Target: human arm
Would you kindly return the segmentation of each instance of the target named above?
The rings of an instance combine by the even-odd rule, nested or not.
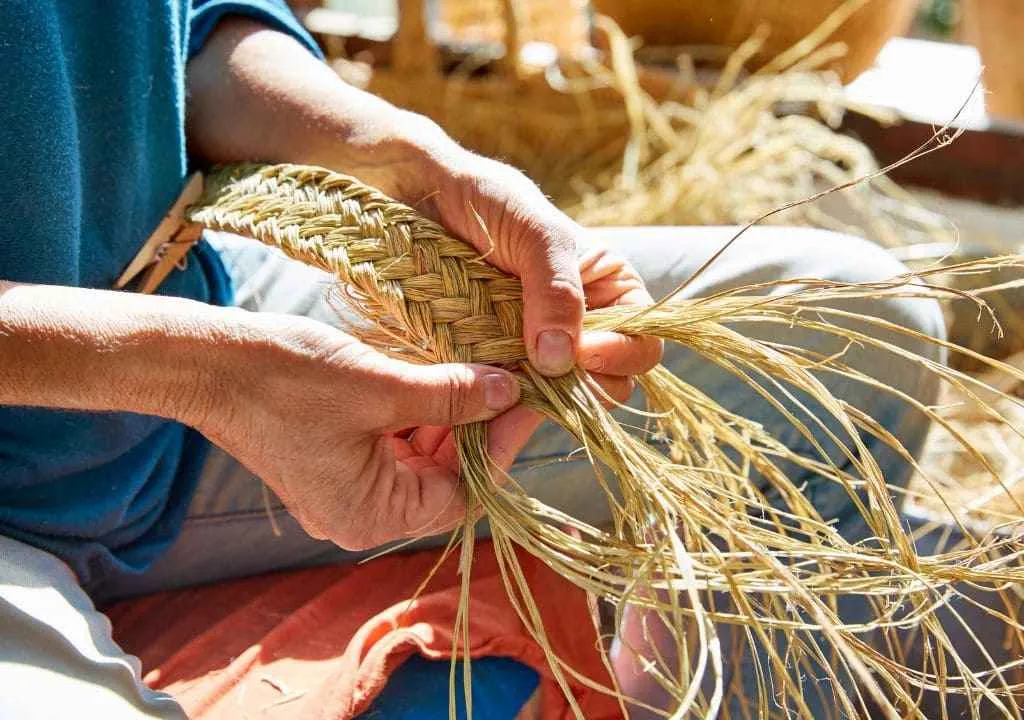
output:
[[[441,221],[450,231],[474,244],[491,262],[523,279],[524,286],[524,335],[531,362],[546,375],[564,374],[576,361],[628,384],[627,375],[652,367],[660,356],[660,344],[652,338],[627,342],[609,335],[581,338],[580,327],[585,301],[576,250],[585,231],[551,204],[533,182],[509,166],[470,153],[446,136],[435,123],[348,85],[292,38],[243,17],[224,18],[189,67],[189,142],[193,153],[211,163],[254,160],[316,164],[351,174]],[[650,302],[645,292],[630,292],[627,302]]]
[[[519,386],[509,374],[493,368],[465,365],[418,367],[387,358],[341,332],[305,318],[214,307],[190,300],[85,289],[0,282],[0,404],[92,411],[126,411],[166,417],[196,427],[247,465],[279,494],[309,532],[352,549],[450,525],[464,510],[457,488],[457,468],[448,454],[416,451],[395,432],[412,426],[456,424],[493,418],[517,402]],[[495,445],[491,450],[505,465],[516,450]],[[507,415],[495,421],[496,436],[504,437],[500,424],[510,422]]]

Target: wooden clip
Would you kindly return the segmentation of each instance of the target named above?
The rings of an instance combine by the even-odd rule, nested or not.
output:
[[[123,289],[144,272],[139,292],[149,294],[155,291],[173,268],[180,266],[188,252],[201,236],[201,226],[186,223],[185,214],[187,208],[199,200],[203,189],[203,179],[201,173],[195,173],[189,179],[180,196],[114,285],[114,289]]]

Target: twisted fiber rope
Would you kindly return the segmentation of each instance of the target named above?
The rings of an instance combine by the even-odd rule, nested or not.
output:
[[[205,226],[248,236],[279,248],[289,256],[333,274],[354,291],[354,305],[368,319],[387,322],[393,339],[407,341],[432,362],[473,362],[509,365],[526,359],[522,335],[522,291],[520,281],[483,261],[477,249],[448,235],[442,228],[413,209],[348,176],[307,165],[233,166],[209,176],[203,200],[189,214],[190,220]]]

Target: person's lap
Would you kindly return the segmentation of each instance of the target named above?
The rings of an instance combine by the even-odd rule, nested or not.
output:
[[[207,463],[180,539],[146,576],[119,578],[115,585],[103,588],[103,595],[121,596],[298,566],[360,560],[369,553],[350,553],[308,536],[262,483],[231,457],[215,448]],[[788,277],[823,277],[844,280],[876,280],[902,272],[902,267],[877,247],[864,241],[811,230],[756,228],[686,289],[685,296],[700,296],[728,287]],[[223,235],[214,237],[235,281],[238,304],[248,310],[303,315],[338,325],[338,305],[330,301],[331,279],[319,271],[302,266],[250,241]],[[570,455],[577,446],[565,432],[548,423],[530,440],[511,472],[531,495],[599,525],[609,512],[596,489],[587,459]],[[693,273],[734,232],[727,228],[606,229],[593,234],[629,258],[644,278],[655,298],[670,292]],[[775,430],[780,439],[796,443],[800,438],[781,416],[726,373],[691,353],[668,347],[665,366],[730,408]],[[904,441],[911,450],[920,445],[927,424],[905,420],[908,409],[862,386],[829,380],[836,392],[892,427],[905,426]],[[881,311],[889,318],[935,336],[943,331],[941,315],[934,303],[918,301],[885,304]],[[885,360],[886,380],[919,397],[935,391],[915,368]],[[794,342],[826,352],[842,349],[822,336],[792,331]],[[910,468],[895,456],[879,458],[893,466],[889,471],[906,475]],[[873,369],[870,351],[850,359],[860,367]],[[444,538],[431,538],[410,546],[416,548],[444,542]],[[845,506],[843,494],[835,494],[834,503]],[[823,507],[825,515],[841,510]],[[921,344],[918,351],[934,351]]]
[[[367,555],[347,552],[307,536],[256,477],[215,447],[207,463],[182,534],[165,556],[144,576],[117,579],[95,593],[110,598],[319,563],[355,561]],[[783,278],[818,277],[848,281],[876,280],[898,274],[903,268],[880,249],[864,241],[811,230],[755,228],[686,288],[685,296],[698,296],[739,285]],[[327,322],[338,322],[337,310],[327,299],[331,280],[320,272],[295,264],[251,241],[221,236],[214,238],[234,278],[239,305],[251,310],[305,315]],[[546,425],[527,446],[511,472],[531,495],[598,525],[608,516],[586,459],[568,457],[576,446],[563,431]],[[689,277],[734,232],[727,228],[654,228],[595,231],[594,235],[634,262],[655,297],[665,295]],[[801,439],[780,414],[722,370],[687,351],[668,348],[665,365],[727,407],[761,423],[782,440],[797,444]],[[898,433],[907,449],[917,452],[924,440],[928,424],[900,402],[855,383],[826,379],[833,392],[880,420],[890,430]],[[928,402],[937,389],[913,364],[882,358],[867,348],[850,348],[848,358],[852,365]],[[944,331],[939,307],[930,301],[889,301],[872,304],[870,312],[936,337]],[[841,490],[808,480],[808,490],[825,517],[839,518],[853,536],[861,532],[856,517],[848,517],[850,503]],[[906,483],[911,468],[894,453],[880,447],[874,449],[889,482]],[[827,354],[842,349],[822,336],[791,329],[786,340]],[[80,612],[96,633],[110,635],[91,606],[82,606],[78,588],[67,590],[78,599],[67,604]],[[7,561],[0,551],[0,601],[4,600]],[[912,349],[937,358],[938,351],[921,342]],[[780,339],[780,330],[752,327],[744,332],[770,332],[772,339]],[[418,545],[444,542],[433,538]]]

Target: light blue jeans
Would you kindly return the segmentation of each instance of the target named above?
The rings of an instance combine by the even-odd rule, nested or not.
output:
[[[0,692],[0,717],[36,716],[46,698],[61,698],[79,708],[107,708],[119,703],[139,717],[179,717],[175,703],[140,686],[138,666],[110,641],[109,625],[61,562],[33,548],[0,537],[0,687],[37,687],[24,693]],[[318,563],[354,561],[365,557],[310,538],[256,478],[226,453],[213,449],[178,542],[144,576],[115,579],[90,591],[94,598],[108,599]],[[735,286],[787,278],[815,277],[843,281],[877,281],[906,271],[882,249],[863,240],[815,230],[754,228],[686,289],[686,296],[701,296]],[[217,234],[210,239],[220,250],[235,282],[237,303],[248,310],[304,315],[330,323],[337,322],[336,311],[325,302],[330,277],[290,261],[252,241]],[[729,228],[626,228],[593,231],[593,241],[608,244],[632,261],[657,298],[685,280],[735,232]],[[531,494],[592,524],[601,525],[609,517],[586,460],[565,458],[576,448],[569,435],[554,426],[545,426],[530,442],[511,472]],[[796,449],[811,449],[779,412],[725,372],[688,351],[668,347],[664,364],[725,406],[761,424]],[[905,404],[853,381],[824,377],[832,392],[875,417],[913,452],[919,452],[929,427],[923,418]],[[914,364],[856,346],[845,357],[854,367],[928,403],[936,397],[937,385]],[[937,304],[928,300],[888,300],[856,302],[862,310],[937,338],[944,334],[944,320]],[[796,483],[806,482],[807,492],[826,518],[834,518],[849,539],[861,539],[866,529],[843,490],[794,469]],[[834,338],[804,330],[746,326],[743,331],[806,347],[826,355],[842,349]],[[907,483],[911,467],[893,452],[868,438],[889,483]],[[897,335],[889,339],[935,360],[942,355],[934,346]],[[26,586],[53,606],[43,615],[24,609]],[[83,717],[115,716],[82,711]]]

